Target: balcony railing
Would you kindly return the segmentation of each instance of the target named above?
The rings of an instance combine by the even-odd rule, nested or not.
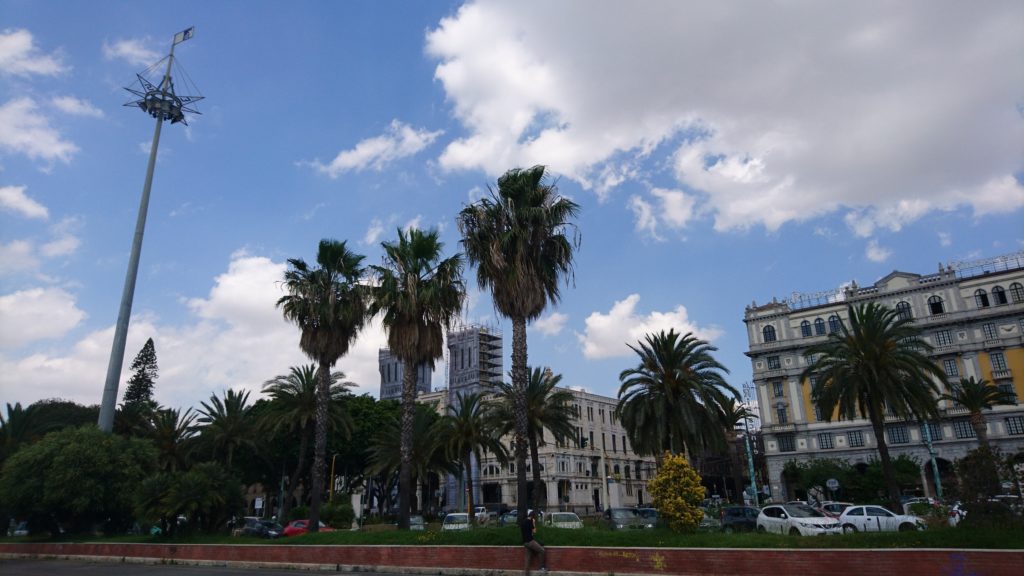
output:
[[[1012,374],[1010,369],[1003,370],[992,370],[992,376],[993,380],[1006,379],[1012,379]]]

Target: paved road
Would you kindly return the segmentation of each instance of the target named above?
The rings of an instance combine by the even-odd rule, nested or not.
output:
[[[202,575],[225,576],[300,576],[304,574],[338,574],[332,571],[320,571],[314,572],[278,569],[250,568],[232,568],[201,566],[133,564],[111,563],[99,563],[65,560],[22,560],[0,560],[0,576],[51,576],[56,574],[74,576],[196,576]],[[399,576],[401,575],[372,572],[376,576]],[[345,574],[371,574],[364,572],[348,572]]]

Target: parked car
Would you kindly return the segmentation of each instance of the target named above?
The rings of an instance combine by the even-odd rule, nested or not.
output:
[[[290,537],[308,533],[309,519],[292,520],[282,531],[282,535],[286,537]],[[319,524],[319,531],[324,532],[334,531],[334,529],[321,522]]]
[[[718,532],[721,528],[721,521],[710,514],[704,509],[702,518],[698,525],[698,530],[705,532]]]
[[[475,519],[478,524],[485,524],[491,519],[491,515],[487,508],[483,506],[478,506],[474,508],[474,515]]]
[[[896,514],[880,506],[862,506],[858,505],[847,508],[838,519],[844,532],[891,531],[911,531],[925,528],[925,522],[917,516]]]
[[[469,513],[449,513],[444,518],[441,528],[442,531],[466,530],[470,530]]]
[[[720,509],[720,517],[719,519],[722,531],[727,533],[740,532],[750,532],[755,530],[757,525],[757,519],[760,513],[760,509],[749,506],[728,506]]]
[[[17,537],[20,536],[28,536],[29,534],[28,524],[25,520],[16,525],[13,529],[9,531],[9,535]]]
[[[503,526],[508,525],[518,525],[518,510],[511,510],[499,516],[499,525]]]
[[[826,501],[821,504],[819,508],[826,515],[833,518],[838,518],[845,509],[853,505],[852,503],[842,502]]]
[[[243,535],[264,538],[277,538],[281,536],[284,528],[277,522],[256,517],[244,517],[241,530]]]
[[[821,535],[840,534],[842,530],[839,520],[827,516],[823,513],[805,504],[794,505],[769,505],[762,509],[757,520],[757,531],[796,535]]]
[[[654,528],[660,525],[659,522],[660,517],[657,509],[648,507],[636,508],[637,512],[642,519],[643,527],[646,528]]]
[[[552,512],[548,517],[545,523],[551,527],[569,529],[583,529],[583,524],[578,515],[572,512]]]
[[[426,523],[424,517],[421,515],[410,515],[409,519],[410,523],[409,529],[415,531],[422,531],[426,530]]]
[[[928,497],[915,497],[904,500],[902,504],[903,514],[907,515],[911,514],[911,507],[916,504],[927,504],[932,507],[940,507],[941,503],[936,499]]]
[[[610,508],[604,511],[604,517],[605,521],[610,528],[614,530],[644,528],[646,523],[641,515],[634,508]]]

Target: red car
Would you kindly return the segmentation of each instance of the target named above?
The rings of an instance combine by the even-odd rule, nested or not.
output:
[[[308,531],[309,519],[302,519],[300,520],[294,520],[287,524],[282,533],[284,537],[289,537],[304,534]],[[321,522],[319,524],[319,532],[325,532],[334,531],[334,529]]]

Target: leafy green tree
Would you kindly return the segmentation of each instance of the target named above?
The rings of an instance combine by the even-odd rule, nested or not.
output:
[[[811,379],[811,399],[828,421],[837,412],[840,418],[853,419],[859,416],[867,418],[873,429],[887,486],[890,506],[899,510],[900,491],[885,438],[885,419],[887,412],[903,419],[934,420],[938,418],[936,398],[938,390],[933,379],[944,379],[946,374],[927,356],[932,347],[920,337],[920,330],[913,325],[912,320],[885,306],[872,302],[847,307],[848,322],[842,322],[839,331],[829,334],[826,341],[810,346],[804,353],[809,365],[800,376],[802,380]]]
[[[679,454],[686,450],[697,455],[707,447],[721,448],[726,444],[723,426],[723,407],[730,397],[738,397],[739,393],[725,381],[723,374],[729,371],[711,355],[718,349],[690,333],[681,336],[672,329],[667,333],[647,334],[644,341],[630,347],[640,358],[637,367],[621,371],[616,415],[622,423],[637,453],[658,456],[664,452]]]
[[[466,479],[466,489],[470,521],[474,520],[473,486],[472,475],[473,456],[479,462],[483,451],[493,453],[500,462],[507,462],[507,452],[500,440],[501,434],[500,430],[492,425],[490,419],[485,416],[482,396],[477,393],[463,394],[458,392],[456,402],[448,407],[449,413],[443,418],[440,436],[451,459],[461,463]]]
[[[348,442],[341,440],[339,431],[334,432],[331,445],[335,446],[336,458],[336,473],[341,479],[342,490],[349,491],[354,487],[363,486],[370,490],[369,480],[373,477],[368,470],[372,445],[377,434],[386,427],[393,427],[397,445],[400,441],[400,431],[396,428],[400,418],[400,404],[393,400],[378,400],[368,394],[351,397],[347,402],[348,410],[353,423],[351,438]]]
[[[130,368],[134,373],[128,380],[122,403],[127,406],[155,406],[153,395],[155,383],[159,376],[157,358],[153,339],[149,338],[134,359]]]
[[[527,433],[534,487],[532,509],[543,509],[542,496],[546,496],[546,488],[541,479],[539,455],[539,446],[544,443],[544,430],[549,431],[557,443],[569,442],[578,443],[574,422],[576,415],[573,408],[574,396],[570,390],[556,388],[563,377],[559,374],[553,374],[550,369],[528,368],[530,376],[526,390],[528,423]],[[500,382],[495,385],[496,391],[494,399],[485,406],[488,417],[503,436],[513,432],[514,426],[514,410],[515,388],[510,383]]]
[[[36,528],[53,529],[50,523],[55,520],[73,532],[89,531],[102,524],[108,530],[121,530],[129,526],[132,516],[132,495],[140,483],[156,469],[156,452],[149,442],[104,433],[92,425],[75,429],[69,428],[52,433],[34,444],[25,447],[9,458],[0,475],[0,498],[15,515],[25,518]]]
[[[56,398],[38,400],[31,405],[42,427],[50,431],[69,427],[77,428],[86,424],[98,422],[99,405],[85,406],[72,401]]]
[[[457,222],[463,238],[462,242],[469,263],[477,268],[477,284],[482,289],[490,289],[495,308],[499,314],[512,320],[513,330],[512,353],[512,383],[516,390],[514,440],[517,470],[518,506],[519,517],[525,517],[527,506],[526,458],[528,427],[526,390],[528,377],[527,323],[540,317],[548,304],[556,305],[560,298],[559,280],[572,278],[574,251],[579,248],[580,237],[572,221],[578,215],[579,205],[557,194],[557,186],[546,178],[544,165],[527,169],[511,169],[497,180],[497,190],[490,189],[491,195],[461,209]],[[571,229],[573,233],[571,239],[567,235]]]
[[[244,508],[243,488],[240,482],[218,463],[207,462],[196,464],[186,472],[175,475],[170,483],[164,502],[168,510],[173,511],[174,516],[183,515],[196,527],[205,532],[212,532]]]
[[[416,366],[426,361],[432,369],[435,361],[443,356],[445,331],[451,328],[460,313],[465,296],[465,287],[462,277],[462,257],[458,254],[442,260],[442,244],[436,229],[425,232],[412,228],[407,234],[398,229],[398,241],[381,243],[385,253],[383,266],[371,266],[376,282],[372,291],[373,297],[372,312],[383,314],[382,323],[388,335],[388,344],[392,354],[403,361],[401,436],[402,459],[399,478],[399,529],[409,529],[410,504],[413,491],[412,449],[416,386]]]
[[[249,391],[239,392],[229,389],[224,394],[223,401],[215,395],[211,395],[209,404],[202,402],[197,422],[202,425],[200,439],[209,443],[215,452],[223,450],[226,454],[225,467],[231,470],[235,450],[242,447],[255,447],[254,435],[255,421],[249,415],[251,407],[248,403]]]
[[[183,413],[179,409],[164,408],[155,410],[152,414],[148,436],[156,446],[161,469],[166,471],[173,472],[186,470],[190,465],[195,445],[196,430],[194,424],[196,416],[190,408]]]
[[[1012,405],[1016,403],[1016,395],[1011,392],[1005,391],[984,379],[976,381],[973,376],[969,378],[961,378],[959,383],[949,385],[949,392],[941,395],[939,399],[952,401],[954,405],[968,410],[971,424],[981,447],[989,448],[986,420],[983,412],[991,409],[997,405]]]
[[[364,257],[348,250],[346,243],[332,240],[320,240],[317,256],[318,267],[312,269],[303,259],[288,259],[289,268],[285,273],[284,286],[289,293],[277,301],[286,319],[295,323],[301,329],[300,348],[308,357],[318,363],[318,376],[313,466],[311,485],[310,532],[318,532],[320,510],[323,492],[330,398],[331,367],[345,354],[368,319],[365,291],[360,283],[363,275],[362,261]]]
[[[654,479],[650,480],[647,485],[654,505],[666,520],[670,529],[676,532],[694,532],[703,518],[703,510],[699,507],[704,497],[704,489],[700,475],[687,462],[685,455],[665,453],[662,463]]]
[[[0,464],[23,446],[39,440],[43,435],[52,430],[52,422],[45,422],[39,415],[37,405],[31,405],[26,408],[19,403],[13,405],[6,403],[7,414],[6,418],[0,413]]]

